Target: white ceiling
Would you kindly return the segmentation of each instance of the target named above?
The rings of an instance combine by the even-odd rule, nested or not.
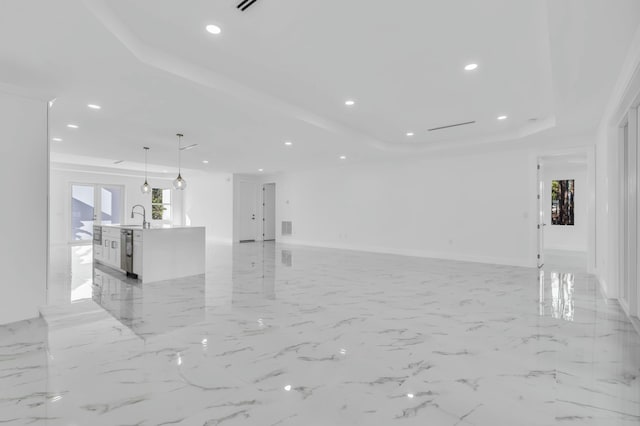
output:
[[[118,159],[137,166],[144,159],[142,146],[151,146],[150,161],[162,167],[175,167],[176,132],[185,133],[184,144],[199,143],[197,148],[183,152],[184,167],[241,172],[290,170],[337,163],[339,154],[357,162],[407,156],[437,147],[508,140],[561,125],[564,133],[578,133],[596,126],[631,40],[640,23],[640,2],[633,0],[597,1],[482,0],[399,1],[341,0],[259,0],[244,13],[236,9],[237,0],[108,0],[4,0],[0,6],[0,82],[40,89],[57,97],[51,112],[51,136],[64,139],[51,144],[55,159],[95,157],[106,166]],[[473,125],[433,132],[429,128],[473,120]],[[222,34],[214,37],[203,30],[210,22],[221,26]],[[464,72],[465,63],[479,63],[477,71]],[[87,109],[87,102],[102,105],[100,112]],[[358,102],[351,109],[343,105],[348,97]],[[67,122],[80,125],[78,130],[67,129]],[[501,114],[510,116],[506,121],[495,120]],[[284,147],[284,140],[294,141],[292,147]],[[408,130],[416,133],[411,139],[404,136]]]

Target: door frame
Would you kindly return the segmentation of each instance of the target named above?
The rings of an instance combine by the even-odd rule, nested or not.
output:
[[[578,155],[586,157],[586,188],[579,190],[587,200],[586,215],[584,219],[587,225],[586,269],[588,273],[597,273],[597,266],[596,261],[598,248],[596,242],[596,182],[595,147],[583,146],[585,147],[569,147],[564,149],[542,150],[530,156],[530,170],[536,170],[531,176],[531,187],[533,191],[531,212],[535,212],[536,218],[532,224],[536,233],[532,246],[533,258],[537,253],[537,248],[540,243],[537,226],[541,208],[545,209],[546,204],[544,199],[538,204],[537,196],[540,190],[540,179],[545,180],[545,162],[559,156],[569,156]],[[542,197],[549,197],[549,188],[544,188]],[[545,221],[550,219],[545,210],[543,218]],[[542,165],[541,169],[537,170],[537,165]],[[544,243],[544,234],[541,241]],[[544,259],[543,252],[540,256]]]
[[[544,174],[543,170],[544,166],[544,161],[542,157],[538,157],[537,160],[536,180],[537,184],[537,218],[536,222],[537,226],[537,266],[540,270],[544,265],[544,228],[546,225],[545,218],[546,220],[544,198],[545,194],[544,179]]]
[[[621,306],[629,317],[640,317],[640,288],[638,265],[640,261],[638,214],[640,213],[640,196],[639,192],[640,182],[640,107],[631,105],[620,122],[618,128],[617,161],[618,161],[617,174],[619,189],[618,194],[618,254],[617,274],[618,278],[618,299]],[[625,154],[625,127],[627,127],[627,151]],[[625,288],[628,284],[626,299],[625,296]]]
[[[277,233],[276,230],[276,182],[268,182],[262,184],[262,212],[261,210],[262,218],[262,241],[275,241]],[[273,186],[273,238],[266,238],[265,232],[266,224],[266,196],[265,198],[266,193],[265,188],[268,186]]]

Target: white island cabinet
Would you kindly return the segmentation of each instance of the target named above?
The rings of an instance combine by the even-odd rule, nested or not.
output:
[[[134,274],[143,282],[151,282],[178,278],[195,275],[204,274],[205,270],[205,227],[168,227],[144,229],[138,226],[116,225],[106,225],[101,227],[102,240],[94,240],[94,261],[118,270],[124,273]],[[130,238],[126,238],[127,232]]]

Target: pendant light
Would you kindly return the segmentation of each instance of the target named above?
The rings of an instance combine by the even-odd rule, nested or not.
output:
[[[178,157],[178,170],[179,172],[177,178],[173,181],[173,185],[176,190],[183,190],[185,189],[187,184],[185,180],[182,178],[181,174],[180,159],[181,143],[181,139],[184,135],[179,133],[175,135],[178,137],[178,147],[177,151]]]
[[[147,158],[149,147],[142,147],[145,151],[145,179],[144,183],[141,187],[141,192],[144,194],[150,194],[151,192],[151,186],[148,184],[147,179]]]

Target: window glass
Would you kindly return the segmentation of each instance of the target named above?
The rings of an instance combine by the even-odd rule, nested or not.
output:
[[[152,220],[171,220],[171,189],[156,188],[152,188]]]

